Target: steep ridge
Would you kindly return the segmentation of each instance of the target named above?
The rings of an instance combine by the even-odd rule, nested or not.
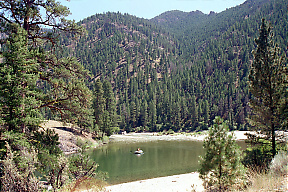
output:
[[[141,19],[127,14],[115,13],[96,14],[78,23],[87,29],[87,36],[72,44],[68,37],[63,37],[60,42],[66,46],[62,49],[61,55],[75,55],[85,67],[90,70],[94,77],[90,81],[91,85],[98,78],[107,79],[112,83],[117,100],[117,111],[120,127],[128,131],[135,130],[146,130],[155,131],[172,129],[175,131],[184,130],[207,129],[216,115],[229,120],[230,129],[246,129],[247,124],[245,119],[250,111],[248,104],[249,94],[247,85],[249,68],[253,58],[251,52],[255,48],[254,39],[257,35],[261,19],[264,18],[271,23],[274,29],[275,39],[284,52],[287,45],[287,2],[283,0],[249,0],[242,4],[219,13],[205,14],[199,11],[194,11],[187,13],[180,11],[170,11],[162,14],[150,20]]]

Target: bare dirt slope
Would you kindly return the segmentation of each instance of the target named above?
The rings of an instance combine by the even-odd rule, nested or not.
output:
[[[89,140],[92,143],[96,143],[96,141],[92,139],[92,135],[86,132],[84,132],[80,133],[79,129],[78,129],[71,124],[65,124],[61,122],[52,120],[48,120],[41,124],[42,128],[45,129],[49,128],[50,129],[54,130],[59,136],[59,142],[60,142],[59,146],[62,151],[66,154],[78,152],[80,149],[80,147],[76,145],[79,140],[85,141]]]

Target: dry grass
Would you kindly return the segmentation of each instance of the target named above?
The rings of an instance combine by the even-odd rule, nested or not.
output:
[[[243,191],[248,192],[268,192],[272,191],[277,192],[283,192],[288,191],[288,180],[287,176],[275,175],[274,175],[270,173],[267,174],[263,173],[252,173],[251,176],[251,185],[245,190]]]
[[[283,192],[287,192],[288,190],[288,153],[285,151],[279,151],[279,152],[273,159],[270,164],[268,173],[263,173],[251,172],[250,177],[251,175],[250,179],[251,185],[247,188],[246,192],[259,191],[268,192],[272,191]]]
[[[93,178],[90,178],[84,177],[77,180],[62,188],[61,189],[62,192],[99,192],[104,190],[105,192],[105,186],[107,186],[107,184],[105,181]]]

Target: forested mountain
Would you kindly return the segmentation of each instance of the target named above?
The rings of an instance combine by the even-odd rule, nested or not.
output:
[[[71,44],[71,37],[62,37],[60,43],[66,46],[58,53],[64,56],[71,55],[76,56],[86,69],[92,73],[93,78],[89,79],[91,89],[98,79],[110,81],[116,98],[118,121],[120,128],[130,131],[135,130],[143,130],[156,131],[172,129],[176,131],[183,130],[193,130],[206,129],[211,123],[215,116],[220,116],[229,120],[230,128],[245,129],[247,124],[245,119],[250,111],[248,104],[249,96],[247,83],[248,79],[249,68],[252,61],[252,51],[255,47],[254,40],[258,33],[259,26],[263,17],[270,22],[273,27],[275,38],[282,50],[286,53],[288,27],[287,20],[287,2],[283,0],[248,0],[243,4],[219,13],[205,14],[199,11],[193,11],[189,13],[178,11],[172,11],[164,13],[150,20],[142,19],[126,14],[114,13],[97,14],[78,22],[87,29],[87,35]]]

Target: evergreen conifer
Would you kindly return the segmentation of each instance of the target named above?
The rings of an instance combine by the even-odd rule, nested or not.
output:
[[[253,127],[257,131],[262,135],[264,135],[264,139],[270,141],[272,146],[272,156],[275,156],[276,152],[276,131],[283,128],[285,118],[280,110],[285,102],[287,103],[287,75],[285,72],[285,65],[284,58],[280,56],[279,48],[274,43],[272,40],[273,37],[272,28],[266,24],[265,20],[263,19],[259,33],[259,37],[255,40],[257,47],[253,52],[254,60],[251,66],[249,77],[249,84],[252,97],[249,104],[252,110],[252,113],[249,119],[249,122]]]
[[[223,119],[217,116],[214,120],[214,125],[209,128],[208,135],[205,139],[203,145],[206,151],[204,158],[203,156],[200,163],[201,167],[199,171],[201,177],[204,181],[205,188],[212,189],[219,191],[225,191],[232,190],[232,188],[242,186],[244,179],[245,170],[243,165],[241,164],[240,151],[239,147],[236,143],[234,136],[229,134],[229,127],[227,121],[223,122]]]

